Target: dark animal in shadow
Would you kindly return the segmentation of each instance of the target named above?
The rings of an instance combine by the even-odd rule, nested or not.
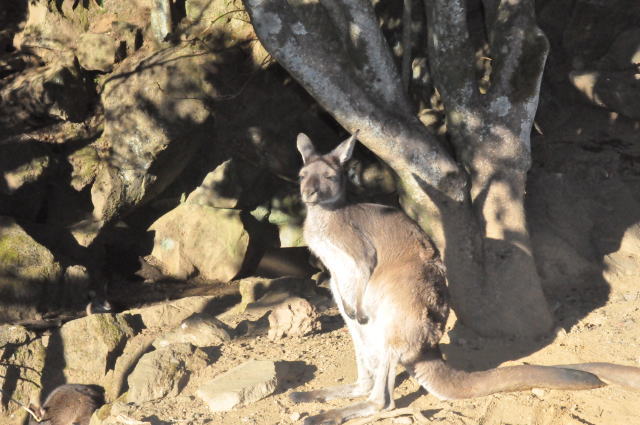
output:
[[[89,425],[90,419],[94,411],[104,403],[104,391],[101,387],[92,385],[70,384],[66,384],[57,387],[49,394],[41,406],[30,406],[30,408],[38,417],[39,421],[32,417],[28,425]]]

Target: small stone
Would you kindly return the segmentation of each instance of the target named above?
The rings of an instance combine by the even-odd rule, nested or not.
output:
[[[537,388],[535,388],[531,390],[531,391],[533,395],[539,398],[543,398],[544,394],[545,396],[545,391],[541,389]]]
[[[291,297],[275,307],[269,316],[269,331],[268,336],[270,340],[275,340],[283,338],[285,336],[302,336],[319,331],[321,326],[318,317],[318,313],[315,307],[305,299],[298,297]]]
[[[413,423],[414,422],[412,418],[408,416],[403,416],[401,417],[396,418],[391,421],[395,424],[409,425]]]
[[[289,417],[292,422],[296,422],[301,418],[301,414],[297,412],[292,412]]]
[[[199,388],[196,393],[209,407],[212,412],[227,411],[237,406],[251,403],[266,397],[274,392],[277,386],[277,379],[275,363],[270,361],[258,361],[252,360],[218,376],[208,383]]]

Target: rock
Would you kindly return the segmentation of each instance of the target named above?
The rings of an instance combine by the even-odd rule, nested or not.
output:
[[[50,168],[51,160],[51,150],[43,143],[29,142],[25,142],[0,144],[0,215],[7,215],[31,220],[35,219],[43,203],[46,193],[44,178]]]
[[[18,405],[7,401],[8,396],[26,405],[32,400],[37,400],[41,387],[41,374],[45,364],[46,350],[42,343],[41,339],[36,338],[36,334],[20,326],[8,325],[1,325],[0,330],[0,370],[0,375],[3,379],[3,388],[4,393],[0,395],[4,408],[0,415],[0,423],[9,423],[9,419],[3,416],[16,416],[25,417]]]
[[[574,68],[579,70],[601,57],[605,54],[618,34],[628,28],[638,27],[635,22],[638,14],[628,13],[635,8],[636,4],[634,0],[612,0],[606,1],[576,0],[572,6],[571,15],[565,24],[563,35],[562,46],[565,52],[570,52]]]
[[[0,322],[17,320],[35,317],[35,308],[51,285],[57,284],[61,275],[61,269],[51,252],[31,238],[12,218],[0,216]]]
[[[71,185],[75,190],[80,191],[93,182],[96,176],[99,164],[99,158],[96,150],[93,146],[88,145],[71,153],[68,157],[68,162],[72,165]]]
[[[117,316],[110,314],[95,314],[68,322],[52,333],[48,346],[48,364],[43,377],[49,389],[65,382],[71,382],[83,384],[89,384],[100,383],[109,394],[112,383],[105,380],[105,373],[114,368],[116,359],[122,352],[128,338],[135,333],[122,316]]]
[[[125,53],[129,53],[138,48],[142,43],[143,34],[140,28],[148,27],[149,13],[149,5],[145,2],[129,2],[123,3],[118,0],[102,0],[98,2],[85,2],[79,3],[68,1],[61,1],[52,8],[47,0],[34,0],[29,2],[29,10],[28,19],[21,32],[16,35],[14,43],[18,50],[29,50],[40,56],[47,62],[51,61],[62,54],[71,57],[75,54],[79,56],[82,49],[82,37],[85,33],[96,34],[108,33],[111,37],[112,42],[120,43],[129,39],[138,38],[137,42],[130,41],[131,46],[124,46]],[[129,37],[127,32],[134,32],[133,37]]]
[[[264,313],[263,315],[255,320],[245,319],[239,322],[234,330],[234,334],[239,337],[249,338],[254,339],[260,337],[266,336],[268,332],[269,326],[269,318],[268,320],[269,313]]]
[[[271,200],[270,210],[268,218],[268,222],[278,227],[280,243],[280,247],[297,247],[306,246],[303,236],[302,227],[305,215],[304,208],[298,193],[290,193],[288,194],[282,194],[275,197]]]
[[[252,360],[218,376],[198,389],[196,394],[209,406],[210,410],[214,412],[227,411],[239,405],[246,405],[266,397],[274,392],[277,386],[278,379],[276,373],[275,363],[270,361],[260,361]]]
[[[172,31],[172,27],[171,4],[169,0],[152,0],[150,9],[150,32],[153,36],[153,38],[158,45],[163,42],[167,41],[167,38]]]
[[[196,35],[204,31],[212,32],[219,31],[224,31],[231,40],[247,40],[255,37],[252,26],[248,24],[248,16],[241,0],[231,0],[223,2],[217,2],[206,0],[185,0],[185,7],[186,17],[189,22],[189,34]],[[254,56],[254,60],[260,57],[265,57],[259,54],[264,50],[261,46],[251,46],[252,50],[255,50]],[[255,63],[261,63],[257,59]]]
[[[0,96],[3,101],[3,112],[0,116],[0,126],[9,129],[8,133],[18,133],[31,126],[37,127],[57,120],[80,122],[87,118],[92,111],[97,97],[92,81],[86,78],[82,71],[73,61],[65,62],[60,59],[43,67],[33,68],[7,77],[0,91]]]
[[[80,36],[77,43],[77,56],[80,64],[85,70],[107,72],[111,71],[116,58],[116,45],[112,36],[105,34],[85,33]]]
[[[301,418],[301,414],[298,412],[294,412],[290,414],[289,417],[292,422],[296,422]]]
[[[14,37],[14,46],[19,50],[29,50],[35,53],[46,61],[54,60],[62,54],[66,56],[73,54],[68,48],[73,46],[79,32],[74,26],[72,22],[63,16],[55,10],[50,10],[47,0],[37,0],[29,3],[28,19],[24,25],[24,29]]]
[[[176,328],[166,334],[161,336],[154,341],[153,346],[159,348],[174,344],[181,344],[188,343],[196,347],[207,347],[219,345],[231,340],[231,329],[221,321],[210,315],[202,313],[196,313],[183,321],[178,328]]]
[[[147,307],[132,309],[120,315],[124,317],[131,316],[134,320],[139,321],[142,326],[146,328],[173,328],[179,326],[182,321],[195,313],[212,313],[214,296],[195,296],[184,298]]]
[[[240,211],[236,210],[220,209],[184,203],[155,221],[149,230],[155,232],[153,249],[151,254],[160,266],[165,274],[177,279],[189,278],[197,270],[200,277],[210,280],[229,281],[237,275],[243,263],[249,242],[249,236],[244,228]]]
[[[257,265],[254,275],[271,278],[288,277],[306,278],[314,273],[316,269],[312,267],[309,261],[309,250],[305,247],[291,247],[287,248],[267,248],[264,254]]]
[[[106,395],[108,400],[114,400],[119,397],[122,393],[126,391],[127,385],[127,380],[128,376],[135,367],[142,356],[152,350],[152,343],[155,337],[155,333],[140,333],[127,340],[121,355],[118,356],[115,362],[115,366],[112,371],[107,372],[105,380],[111,382],[110,388],[108,388]]]
[[[86,268],[81,265],[74,265],[66,268],[64,273],[63,282],[60,293],[58,293],[56,298],[65,306],[72,306],[85,305],[87,301],[87,296],[89,292],[90,277]]]
[[[276,306],[271,312],[269,316],[269,328],[268,338],[271,340],[281,339],[285,337],[302,336],[319,331],[321,326],[318,313],[315,307],[306,300],[299,297],[292,297]]]
[[[531,390],[532,394],[541,399],[544,397],[545,393],[545,392],[543,389],[535,388]]]
[[[91,193],[95,219],[108,221],[115,216],[153,198],[167,187],[183,170],[203,141],[211,141],[212,112],[205,102],[217,96],[211,82],[220,58],[207,51],[198,50],[188,45],[181,45],[156,52],[149,56],[135,55],[122,62],[118,74],[113,75],[105,84],[102,96],[105,118],[104,131],[99,143],[104,147],[102,160]]]
[[[233,159],[231,159],[222,163],[206,176],[201,185],[197,188],[187,197],[186,202],[190,204],[208,206],[216,208],[243,208],[254,203],[256,195],[252,195],[252,189],[259,185],[258,178],[260,174],[256,167]]]
[[[139,404],[166,397],[176,397],[187,383],[191,371],[198,370],[206,366],[208,357],[201,351],[188,344],[175,344],[143,355],[128,378],[129,389],[127,393],[127,402]]]
[[[69,227],[69,231],[71,235],[80,246],[85,247],[90,246],[98,235],[104,224],[104,222],[89,218],[78,222]]]

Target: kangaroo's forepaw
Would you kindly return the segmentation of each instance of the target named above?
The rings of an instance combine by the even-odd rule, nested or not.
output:
[[[360,308],[358,308],[356,312],[356,319],[359,324],[363,325],[369,322],[369,316]]]
[[[325,402],[324,398],[319,396],[316,392],[312,391],[307,392],[293,392],[289,394],[290,400],[295,403],[303,403],[316,401],[317,402]]]
[[[343,302],[343,309],[348,318],[352,320],[356,320],[356,311],[354,308]]]

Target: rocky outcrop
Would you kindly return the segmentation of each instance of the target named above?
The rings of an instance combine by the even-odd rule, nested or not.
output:
[[[44,295],[59,282],[61,275],[61,268],[49,250],[37,242],[16,223],[14,219],[0,216],[0,322],[13,321],[34,316],[36,307],[42,300]]]
[[[6,406],[5,414],[14,416],[21,424],[27,415],[16,403],[9,403],[9,397],[27,406],[31,400],[37,400],[42,384],[40,371],[44,368],[46,354],[41,339],[37,338],[35,333],[31,332],[20,326],[2,325],[0,330],[0,374],[2,381],[0,398],[3,406]]]
[[[133,57],[120,67],[118,75],[113,75],[106,83],[102,95],[105,117],[105,127],[100,144],[105,147],[101,154],[101,162],[91,193],[95,219],[106,221],[152,198],[167,187],[185,167],[200,144],[211,137],[210,121],[212,116],[208,103],[215,95],[215,90],[210,82],[218,58],[209,52],[195,49],[188,45],[169,48],[145,57]]]
[[[134,331],[122,316],[116,316],[109,314],[93,314],[84,318],[70,321],[51,334],[47,348],[48,358],[48,367],[43,376],[48,390],[64,382],[70,382],[84,384],[91,384],[100,383],[109,394],[112,383],[106,379],[107,372],[115,368],[116,359],[121,355],[127,340],[134,335]]]

